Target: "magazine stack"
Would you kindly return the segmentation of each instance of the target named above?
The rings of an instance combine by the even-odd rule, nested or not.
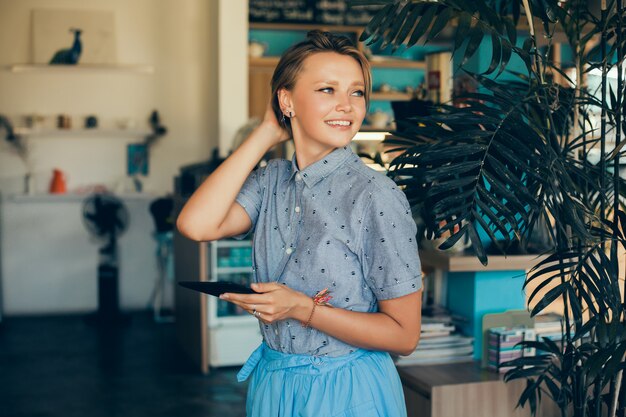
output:
[[[563,318],[561,315],[554,313],[549,313],[545,314],[534,316],[535,324],[535,331],[538,339],[545,337],[556,342],[561,340],[563,335],[562,322]]]
[[[535,340],[536,334],[534,329],[523,327],[515,327],[511,328],[505,327],[490,328],[487,333],[488,353],[488,368],[495,371],[503,373],[513,368],[510,366],[505,366],[506,362],[525,356],[534,356],[534,349],[530,348],[523,348],[518,344],[525,340]]]
[[[452,319],[448,316],[441,316],[437,317],[422,317],[422,327],[419,344],[416,350],[408,356],[399,356],[396,360],[396,365],[400,366],[417,365],[427,365],[451,363],[466,362],[473,360],[473,338],[454,333],[456,327],[452,323]]]

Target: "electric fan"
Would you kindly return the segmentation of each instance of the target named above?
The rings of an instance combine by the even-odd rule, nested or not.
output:
[[[97,270],[98,280],[98,309],[96,313],[89,316],[90,321],[94,321],[98,324],[108,325],[127,321],[127,317],[120,312],[119,305],[118,282],[118,262],[117,239],[127,228],[129,220],[129,214],[121,200],[109,194],[95,194],[86,198],[83,203],[83,221],[86,228],[93,237],[104,243],[99,250],[99,261]]]

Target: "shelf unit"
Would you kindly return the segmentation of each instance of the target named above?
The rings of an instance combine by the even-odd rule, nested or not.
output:
[[[18,135],[33,138],[63,137],[88,138],[126,138],[143,137],[151,134],[150,130],[124,129],[41,129],[17,128],[13,131]]]
[[[66,65],[31,64],[13,64],[8,67],[9,71],[16,73],[46,73],[55,72],[78,73],[103,72],[111,72],[145,74],[154,74],[154,67],[150,65],[136,64],[88,64]]]
[[[176,334],[181,347],[189,358],[197,365],[201,372],[206,374],[210,372],[210,367],[231,366],[242,365],[262,340],[258,320],[243,310],[237,312],[234,305],[213,297],[175,285],[175,294]],[[174,233],[175,281],[203,281],[230,280],[240,281],[234,277],[245,275],[248,281],[252,273],[251,260],[248,256],[234,255],[247,251],[251,253],[252,244],[250,240],[239,241],[228,239],[211,242],[195,242],[184,237],[176,229]],[[183,196],[175,195],[175,212],[179,213],[186,201]]]
[[[258,320],[239,307],[215,297],[208,297],[207,312],[208,338],[209,357],[208,364],[215,367],[241,365],[245,362],[249,355],[261,342],[262,338],[260,332]],[[207,243],[208,271],[207,281],[232,281],[249,285],[252,278],[252,244],[250,240],[239,241],[227,239]]]
[[[426,63],[422,61],[412,61],[407,59],[389,58],[377,55],[370,57],[369,61],[372,68],[388,68],[411,69],[419,69],[426,70]],[[263,56],[261,57],[249,57],[249,65],[255,67],[268,67],[275,68],[279,61],[280,57],[270,56]]]

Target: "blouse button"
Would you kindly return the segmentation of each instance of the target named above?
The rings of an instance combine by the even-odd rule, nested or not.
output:
[[[299,181],[301,180],[301,175],[298,173],[296,173],[295,178],[298,182]]]
[[[295,209],[294,209],[296,213],[299,213],[300,211],[300,207],[298,206],[296,206]]]
[[[286,252],[288,255],[292,253],[293,251],[293,249],[292,248],[288,248],[287,247]]]

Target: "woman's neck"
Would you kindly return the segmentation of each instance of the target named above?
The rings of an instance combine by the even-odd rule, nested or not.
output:
[[[294,139],[295,144],[295,148],[296,160],[299,170],[303,170],[307,167],[320,160],[329,154],[333,152],[336,148],[331,148],[324,146],[317,147],[309,146],[304,146],[300,143]]]

